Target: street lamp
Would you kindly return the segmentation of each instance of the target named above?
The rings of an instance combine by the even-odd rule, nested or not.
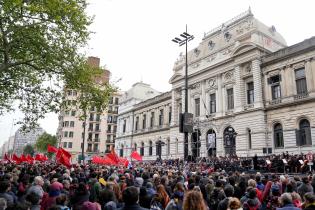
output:
[[[184,118],[184,124],[187,124],[188,112],[188,68],[187,49],[187,43],[195,38],[194,37],[194,36],[187,33],[187,23],[186,26],[186,32],[184,32],[181,34],[180,35],[181,38],[175,37],[172,41],[178,44],[181,46],[185,44],[186,48],[185,55],[185,110],[183,118]],[[188,158],[188,130],[184,128],[183,130],[184,132],[184,160],[187,160]]]

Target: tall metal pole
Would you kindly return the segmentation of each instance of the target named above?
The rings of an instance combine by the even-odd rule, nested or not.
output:
[[[87,120],[86,110],[84,110],[84,117],[83,128],[82,143],[82,151],[81,156],[83,164],[85,164],[85,157],[84,153],[85,147],[85,142],[86,126],[86,118]]]
[[[188,40],[186,38],[185,42],[186,48],[185,46],[186,50],[185,54],[186,54],[185,59],[186,63],[185,61],[185,114],[189,113],[188,112],[188,67],[187,44]],[[188,158],[188,133],[186,130],[184,133],[184,160],[187,160]],[[187,30],[187,23],[186,26],[186,33],[188,33]]]

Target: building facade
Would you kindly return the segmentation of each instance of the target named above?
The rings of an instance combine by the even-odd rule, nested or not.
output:
[[[18,154],[22,154],[23,152],[24,147],[28,144],[33,145],[35,144],[39,136],[40,136],[45,132],[43,128],[37,127],[39,128],[35,128],[27,132],[22,131],[22,129],[18,129],[15,134],[14,139],[13,149],[13,153]]]
[[[82,146],[83,142],[83,137],[85,138],[84,149],[86,158],[94,154],[106,154],[114,144],[116,136],[118,105],[120,98],[120,93],[114,93],[112,97],[110,98],[107,110],[102,113],[93,108],[87,112],[87,117],[84,129],[84,120],[80,118],[84,112],[75,106],[70,105],[75,101],[80,93],[75,90],[66,89],[65,92],[65,101],[69,105],[67,110],[62,110],[59,116],[59,126],[57,132],[59,146],[69,151],[72,155],[72,161],[76,162],[81,159]],[[102,75],[95,79],[104,82],[109,82],[110,74],[109,70],[104,70]],[[89,57],[88,60],[89,65],[96,67],[100,67],[100,59],[96,57]]]
[[[272,153],[281,153],[285,151],[295,153],[312,151],[315,140],[315,108],[314,88],[315,83],[314,38],[309,39],[288,48],[284,39],[276,30],[274,26],[268,27],[255,18],[249,10],[205,34],[200,44],[188,53],[188,111],[194,115],[194,133],[189,134],[189,155],[196,157],[236,155],[244,157]],[[139,122],[131,124],[127,146],[129,150],[135,149],[144,155],[144,159],[157,159],[156,154],[151,151],[156,150],[156,142],[162,138],[166,144],[162,148],[162,158],[172,158],[183,157],[184,153],[184,134],[179,132],[179,113],[183,113],[185,109],[185,56],[181,55],[175,63],[170,81],[172,88],[170,92],[157,96],[160,100],[149,99],[138,104],[123,115],[133,116],[132,122]],[[151,133],[141,126],[143,119],[148,120],[152,109],[156,113],[163,109],[163,119],[167,119],[170,112],[168,129],[161,129]],[[116,148],[126,152],[126,145],[116,144]],[[129,156],[125,152],[121,152],[125,156]],[[118,127],[122,126],[118,121]]]

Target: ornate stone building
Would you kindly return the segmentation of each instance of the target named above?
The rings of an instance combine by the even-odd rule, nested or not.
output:
[[[284,38],[276,30],[274,26],[268,27],[255,18],[249,10],[205,34],[200,44],[188,53],[188,111],[194,115],[194,133],[189,135],[189,154],[193,156],[230,155],[246,156],[261,155],[268,153],[279,153],[284,151],[295,152],[304,152],[311,151],[315,140],[315,105],[314,101],[315,87],[315,62],[313,58],[315,54],[315,37],[287,48]],[[134,122],[138,122],[138,126],[133,125],[134,130],[131,134],[129,150],[136,148],[147,159],[156,159],[156,153],[151,152],[156,148],[155,142],[161,139],[167,144],[162,147],[162,158],[183,157],[183,134],[179,132],[179,113],[184,112],[184,88],[185,56],[181,55],[175,63],[173,70],[173,75],[169,81],[172,85],[171,91],[138,104],[131,110]],[[155,114],[163,114],[163,126],[153,131],[140,126],[144,115],[147,123],[152,109]],[[121,146],[116,144],[116,148],[124,150]]]

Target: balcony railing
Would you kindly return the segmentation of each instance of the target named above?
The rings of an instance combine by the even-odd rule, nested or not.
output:
[[[274,99],[269,102],[270,105],[274,105],[279,104],[282,102],[281,98],[276,98],[278,99]]]
[[[300,100],[308,97],[309,96],[307,92],[303,93],[301,93],[294,96],[294,100]]]

